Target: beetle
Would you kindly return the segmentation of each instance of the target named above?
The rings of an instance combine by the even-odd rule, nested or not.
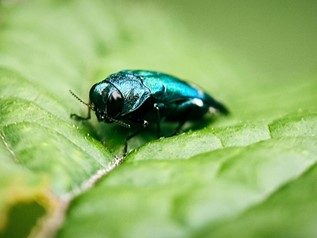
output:
[[[160,125],[162,120],[169,122],[177,122],[179,123],[173,135],[180,131],[185,122],[201,120],[206,113],[217,113],[228,114],[228,110],[225,106],[197,87],[182,80],[168,74],[146,70],[125,70],[112,74],[102,81],[93,85],[90,90],[89,95],[89,103],[85,102],[74,93],[70,91],[73,96],[88,107],[88,112],[86,118],[75,114],[71,114],[71,118],[78,120],[87,120],[91,118],[91,111],[94,111],[98,120],[107,123],[116,123],[121,126],[128,128],[134,127],[138,129],[126,138],[124,149],[124,155],[127,153],[128,141],[139,133],[151,123],[155,123],[157,127],[157,135],[160,136]]]

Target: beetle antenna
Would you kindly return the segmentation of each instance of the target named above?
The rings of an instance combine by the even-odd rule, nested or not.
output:
[[[130,125],[126,123],[112,118],[106,115],[104,116],[109,120],[114,122],[121,126],[129,129],[131,126]]]
[[[87,103],[84,101],[78,96],[73,92],[70,90],[68,91],[79,101],[90,108],[92,110],[94,109],[92,108],[91,104]]]
[[[130,125],[121,121],[117,120],[106,115],[104,116],[111,121],[112,121],[123,127],[128,128],[130,128]],[[88,106],[89,109],[94,110],[94,108],[90,105],[92,104],[87,103],[84,101],[78,96],[73,92],[70,90],[68,91],[79,101],[85,105]]]

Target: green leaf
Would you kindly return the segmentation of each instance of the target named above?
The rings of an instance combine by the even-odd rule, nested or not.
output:
[[[186,2],[177,0],[156,2],[142,1],[59,1],[47,0],[15,1],[5,0],[0,2],[0,237],[230,237],[234,236],[245,237],[316,237],[316,215],[317,105],[317,52],[316,5],[308,0],[289,3],[269,1],[264,5],[255,1],[235,2],[196,1]],[[70,113],[85,115],[87,109],[69,93],[70,89],[86,102],[91,84],[103,80],[107,75],[123,69],[150,69],[169,73],[202,86],[209,93],[229,107],[231,113],[228,117],[221,116],[186,129],[178,136],[156,139],[150,131],[132,139],[128,146],[131,151],[122,163],[121,155],[125,137],[131,131],[99,122],[94,118],[87,122],[76,122],[69,117]]]

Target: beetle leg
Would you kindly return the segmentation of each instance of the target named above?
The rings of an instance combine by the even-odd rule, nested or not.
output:
[[[73,113],[69,116],[72,118],[78,121],[89,120],[91,117],[91,109],[92,108],[88,107],[88,112],[86,117],[78,116],[80,115],[74,114]]]
[[[125,142],[123,153],[123,157],[125,157],[127,155],[128,145],[128,141],[143,131],[143,129],[145,129],[148,125],[149,123],[145,120],[143,120],[143,124],[142,128],[129,135],[130,136],[126,137]]]
[[[127,137],[126,136],[125,143],[123,153],[123,157],[125,157],[127,155],[128,143],[129,140],[140,133],[142,130],[139,130],[133,133]]]
[[[208,109],[208,107],[204,106],[204,103],[199,99],[194,98],[189,100],[179,103],[173,112],[175,116],[176,115],[179,122],[179,123],[174,132],[170,135],[167,137],[173,136],[179,133],[184,125],[190,118],[190,116],[194,114],[194,116],[197,112],[201,114],[201,113],[204,114]]]
[[[75,98],[88,107],[88,112],[86,117],[83,117],[76,114],[71,114],[70,117],[78,121],[87,120],[89,120],[91,117],[91,110],[95,110],[94,109],[91,104],[91,102],[87,103],[84,101],[78,96],[73,92],[70,89],[69,91]]]
[[[174,132],[171,136],[174,136],[178,134],[179,133],[186,122],[186,120],[182,120],[184,121],[181,121],[177,127]]]
[[[160,119],[161,121],[160,114],[160,109],[158,105],[159,104],[154,104],[154,109],[156,110],[157,116],[157,135],[159,139],[160,136]]]

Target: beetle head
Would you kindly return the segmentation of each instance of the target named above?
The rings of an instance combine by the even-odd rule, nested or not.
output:
[[[114,121],[113,119],[115,119],[119,117],[123,107],[124,101],[123,95],[121,93],[111,82],[103,81],[94,85],[93,85],[90,91],[90,99],[91,103],[95,109],[96,115],[99,121],[104,121],[110,123]]]
[[[77,99],[88,107],[89,113],[89,119],[90,117],[90,110],[95,111],[96,116],[99,121],[103,121],[107,123],[112,123],[114,122],[122,126],[130,129],[130,125],[116,119],[120,115],[124,102],[123,97],[121,93],[113,84],[105,82],[94,84],[90,91],[90,102],[88,103],[85,102],[74,93],[70,89],[70,93]]]

